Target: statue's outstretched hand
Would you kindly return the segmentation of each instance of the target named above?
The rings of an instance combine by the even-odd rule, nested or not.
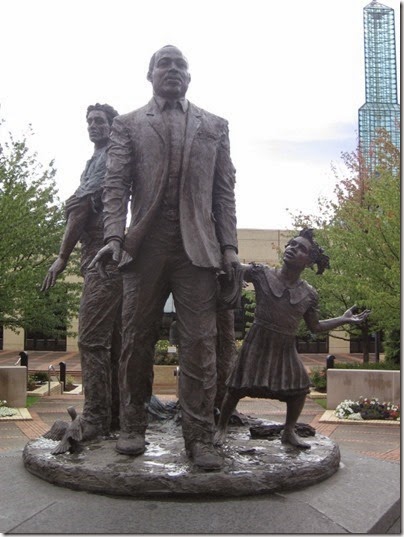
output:
[[[91,262],[88,267],[89,270],[95,267],[102,278],[108,278],[108,275],[105,269],[105,265],[108,259],[112,257],[112,259],[118,263],[121,257],[121,246],[120,241],[116,240],[112,240],[99,250]]]
[[[354,311],[357,310],[357,306],[355,305],[350,308],[343,314],[343,318],[344,318],[346,323],[347,322],[353,324],[359,324],[365,321],[371,312],[372,311],[367,309],[358,314],[354,314]]]
[[[65,269],[68,261],[59,256],[51,266],[48,271],[47,275],[44,279],[41,289],[42,292],[46,291],[50,288],[54,286],[57,278],[61,272]]]

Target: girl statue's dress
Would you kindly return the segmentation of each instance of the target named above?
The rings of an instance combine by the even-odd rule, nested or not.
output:
[[[254,283],[256,298],[255,319],[245,339],[237,361],[227,381],[228,391],[239,399],[246,396],[257,398],[269,398],[286,401],[309,393],[310,379],[297,353],[296,344],[296,336],[300,321],[310,309],[317,309],[318,295],[315,289],[304,280],[299,280],[294,287],[286,287],[278,277],[279,271],[263,265],[253,264],[245,271],[244,280]]]

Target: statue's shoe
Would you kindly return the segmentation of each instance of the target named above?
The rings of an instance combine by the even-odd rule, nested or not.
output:
[[[195,466],[203,470],[208,471],[220,470],[223,466],[223,459],[215,449],[212,444],[207,444],[200,442],[194,442],[188,450],[188,454]]]
[[[140,455],[145,452],[146,447],[145,436],[139,433],[128,433],[121,431],[116,445],[116,451],[122,454],[135,456]]]

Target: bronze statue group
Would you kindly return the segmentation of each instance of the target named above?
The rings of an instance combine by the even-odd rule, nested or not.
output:
[[[242,397],[274,398],[286,402],[287,414],[281,442],[305,450],[311,445],[301,441],[294,429],[311,382],[296,352],[295,335],[302,317],[311,331],[330,330],[346,323],[360,323],[369,315],[367,310],[355,316],[352,308],[336,319],[318,320],[317,292],[300,277],[305,268],[317,265],[320,274],[328,265],[328,259],[315,241],[311,230],[304,230],[287,244],[280,270],[261,265],[242,265],[238,258],[235,200],[235,169],[231,160],[227,121],[196,106],[185,98],[190,78],[187,60],[178,48],[168,45],[158,50],[151,58],[147,75],[154,91],[148,105],[121,116],[107,104],[89,106],[86,115],[90,140],[94,143],[94,154],[85,167],[78,189],[66,203],[66,228],[58,257],[49,270],[43,284],[44,292],[53,286],[66,265],[75,245],[81,241],[83,285],[79,316],[79,343],[85,399],[82,415],[76,418],[74,432],[83,443],[118,430],[117,452],[136,457],[145,452],[148,421],[147,407],[152,395],[154,347],[158,339],[163,308],[169,294],[173,294],[176,309],[180,371],[179,403],[181,410],[181,423],[186,453],[196,468],[202,471],[219,471],[223,466],[223,457],[218,447],[226,441],[227,422]],[[217,321],[223,325],[226,339],[232,338],[232,310],[216,313],[223,274],[238,295],[244,281],[253,283],[256,294],[255,318],[238,355],[222,362],[217,361]],[[216,427],[214,416],[215,405],[221,404],[219,420]],[[132,217],[126,230],[128,203]],[[235,351],[234,342],[229,341],[230,355]]]

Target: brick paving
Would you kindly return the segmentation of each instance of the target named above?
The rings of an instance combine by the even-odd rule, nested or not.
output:
[[[47,424],[42,420],[40,415],[36,411],[32,410],[30,412],[33,421],[15,421],[16,425],[25,436],[29,439],[33,439],[37,438],[42,435],[50,429],[49,424]]]
[[[78,351],[69,352],[47,351],[26,351],[29,357],[28,364],[29,371],[47,371],[51,364],[58,372],[60,361],[66,362],[66,368],[67,374],[75,375],[81,372],[80,356]],[[307,369],[325,367],[327,354],[299,354]],[[18,351],[0,351],[0,366],[9,365],[15,365],[19,357]],[[353,363],[362,361],[362,354],[341,354],[336,355],[336,363]]]
[[[326,436],[336,441],[342,450],[347,449],[362,456],[400,464],[400,427],[391,427],[381,424],[369,425],[365,424],[357,425],[342,423],[321,423],[320,420],[325,410],[314,400],[308,397],[299,421],[303,423],[308,423],[315,428],[318,433]],[[82,409],[84,397],[64,395],[59,397],[44,396],[29,409],[32,420],[0,421],[0,452],[12,449],[23,449],[28,440],[37,438],[48,430],[56,419],[70,420],[65,408],[73,404],[79,413]],[[245,398],[239,402],[238,410],[246,415],[282,423],[285,417],[286,404],[276,401]],[[176,395],[165,394],[158,397],[164,402],[176,400]]]
[[[48,367],[52,365],[58,373],[60,367],[59,364],[62,361],[66,363],[66,368],[67,374],[74,376],[81,373],[80,356],[78,352],[38,351],[27,351],[28,357],[28,369],[30,373],[36,371],[48,371]],[[11,365],[15,365],[19,358],[19,352],[15,351],[0,351],[0,366]]]
[[[341,450],[348,449],[362,456],[390,462],[400,464],[400,427],[380,423],[376,424],[332,423],[320,422],[325,410],[313,399],[307,398],[299,421],[312,425],[318,433],[329,437],[339,444]],[[66,409],[70,405],[76,406],[78,412],[82,411],[83,395],[64,395],[42,397],[29,409],[32,420],[0,421],[0,452],[12,449],[23,449],[28,440],[36,438],[48,430],[56,419],[69,420]],[[79,353],[75,352],[64,353],[60,352],[30,351],[29,356],[29,371],[47,371],[49,365],[53,365],[57,371],[60,361],[65,361],[67,373],[80,376],[81,370]],[[238,410],[244,414],[276,422],[284,422],[286,405],[280,401],[245,398],[239,402]],[[308,369],[325,365],[326,354],[302,354],[302,360]],[[18,351],[0,351],[0,365],[14,365],[18,358]],[[340,354],[336,356],[337,362],[361,362],[361,355]],[[175,393],[157,395],[163,401],[176,400]]]

